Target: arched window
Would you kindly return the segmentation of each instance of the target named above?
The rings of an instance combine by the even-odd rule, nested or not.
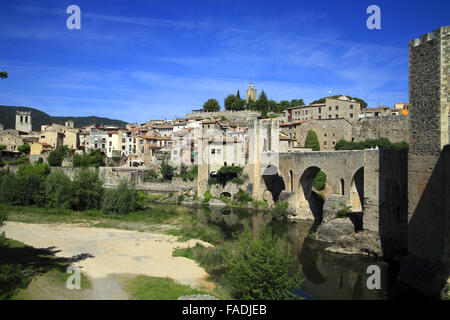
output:
[[[293,190],[293,174],[292,170],[289,170],[290,184],[290,192],[294,191]]]

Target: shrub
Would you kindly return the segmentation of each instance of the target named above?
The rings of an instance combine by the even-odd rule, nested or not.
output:
[[[207,202],[211,200],[212,199],[212,195],[210,189],[207,189],[204,194],[204,202]]]
[[[0,295],[0,299],[7,299],[12,297],[16,293],[19,288],[23,288],[27,283],[27,277],[23,274],[21,265],[7,264],[3,264],[5,265],[0,265],[0,289],[1,287]]]
[[[149,172],[148,170],[144,176],[144,181],[151,182],[151,181],[155,181],[159,178],[158,177],[157,173],[153,170],[149,170]]]
[[[233,166],[222,166],[217,172],[217,181],[224,186],[229,181],[233,179],[238,177],[239,174],[243,171],[243,167]]]
[[[209,178],[208,181],[208,185],[214,185],[219,183],[216,178]]]
[[[236,198],[238,202],[243,203],[249,203],[247,202],[252,201],[252,199],[249,194],[248,194],[244,191],[241,189],[240,188],[237,194],[236,193]]]
[[[253,299],[264,300],[278,300],[291,299],[295,297],[293,291],[299,287],[302,281],[299,272],[291,274],[290,269],[293,267],[294,259],[291,254],[286,238],[278,244],[277,238],[269,227],[265,227],[261,231],[256,239],[252,239],[250,234],[247,232],[241,235],[237,243],[236,252],[229,257],[230,269],[226,276],[226,282],[230,285],[233,298],[245,300]]]
[[[306,148],[310,148],[314,151],[320,151],[320,144],[317,135],[314,130],[309,130],[307,134],[307,136],[305,140],[305,146]]]
[[[104,190],[103,191],[102,183],[99,179],[98,170],[85,168],[78,171],[75,175],[73,182],[73,191],[72,208],[76,210],[99,209]]]
[[[72,193],[73,192],[72,183],[69,177],[60,169],[58,169],[48,175],[45,180],[45,193],[47,201],[48,206],[53,208],[62,209],[68,209],[71,207]]]
[[[7,172],[3,172],[0,176],[0,202],[5,203],[16,204],[20,204],[20,186],[18,182],[14,173]]]
[[[234,178],[231,180],[231,181],[236,184],[241,185],[245,184],[244,183],[244,180],[238,177]]]
[[[164,180],[172,180],[173,177],[175,172],[175,168],[170,165],[164,161],[163,161],[160,166],[160,171],[162,176]]]
[[[138,201],[139,197],[138,193],[135,189],[134,184],[131,183],[124,179],[120,181],[119,185],[115,188],[106,190],[105,195],[103,201],[102,209],[104,213],[109,214],[126,214],[141,208]]]
[[[344,205],[341,209],[340,208],[336,214],[336,217],[339,218],[344,218],[349,216],[350,212],[350,208],[346,205]]]
[[[314,180],[313,184],[314,188],[318,191],[320,191],[324,190],[326,185],[327,176],[321,169],[317,174]]]
[[[392,143],[386,138],[382,137],[375,139],[366,139],[365,141],[353,142],[347,141],[343,139],[340,140],[336,143],[335,150],[362,150],[371,148],[375,148],[377,147],[381,149],[386,148],[402,148],[409,149],[409,145],[406,141]]]
[[[286,202],[282,202],[278,201],[271,209],[272,216],[277,219],[279,219],[285,217],[287,213],[288,203]]]
[[[22,153],[25,154],[29,154],[30,150],[30,145],[28,144],[24,144],[19,146],[18,146],[17,150]]]

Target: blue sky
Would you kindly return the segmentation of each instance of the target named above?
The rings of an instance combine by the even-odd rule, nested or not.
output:
[[[135,122],[181,116],[193,109],[199,109],[208,98],[216,98],[222,106],[224,97],[239,90],[243,97],[251,79],[259,92],[263,88],[270,99],[278,100],[303,98],[307,103],[329,94],[345,94],[364,98],[371,107],[408,101],[408,41],[441,26],[450,24],[450,1],[374,0],[257,1],[239,0],[184,1],[160,0],[106,1],[64,0],[18,1],[1,0],[0,5],[2,24],[0,31],[0,69],[8,71],[10,78],[0,81],[0,104],[36,107],[52,115],[86,116],[91,115],[103,116]],[[81,30],[67,30],[66,25],[66,9],[71,3],[81,7]],[[381,30],[366,29],[366,8],[374,3],[381,8]]]

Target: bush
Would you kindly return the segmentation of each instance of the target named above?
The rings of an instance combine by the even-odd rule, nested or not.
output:
[[[243,171],[243,167],[233,166],[222,166],[217,172],[217,181],[224,186],[229,181],[233,179],[238,177],[239,174]]]
[[[53,208],[62,209],[67,209],[71,208],[71,201],[73,197],[72,192],[73,192],[72,183],[69,177],[60,169],[58,169],[51,173],[46,177],[44,185],[45,187],[45,193],[48,206]]]
[[[335,150],[361,150],[379,147],[380,149],[387,148],[402,148],[409,149],[409,144],[404,141],[400,142],[392,143],[386,138],[382,138],[372,139],[368,139],[364,141],[357,142],[353,142],[347,141],[343,139],[340,140],[336,143]]]
[[[320,151],[320,144],[317,135],[314,130],[309,130],[307,134],[307,136],[305,140],[305,146],[306,148],[310,148],[314,151]]]
[[[241,189],[240,188],[237,194],[236,193],[236,198],[238,202],[243,203],[249,203],[247,202],[252,201],[252,199],[249,194],[248,194],[244,191]]]
[[[282,202],[278,201],[271,209],[272,216],[277,219],[279,219],[285,217],[287,212],[288,204],[287,202]]]
[[[244,180],[238,177],[234,178],[231,180],[231,181],[236,184],[241,185],[245,184],[244,183]]]
[[[1,287],[0,296],[0,300],[5,299],[11,298],[19,289],[25,287],[28,281],[24,274],[23,274],[21,265],[7,264],[3,264],[5,265],[0,265],[0,289]]]
[[[230,285],[233,298],[243,300],[276,300],[293,299],[295,296],[293,291],[299,287],[302,281],[299,272],[291,274],[290,269],[293,267],[294,259],[291,254],[286,238],[278,244],[277,238],[269,227],[265,227],[261,231],[256,239],[252,239],[250,234],[246,232],[239,237],[235,253],[229,256],[230,265],[230,269],[226,276],[226,282]]]
[[[48,164],[51,166],[61,166],[64,158],[70,154],[70,151],[68,147],[64,145],[65,146],[59,146],[49,154],[48,159]]]
[[[116,188],[106,190],[103,202],[102,209],[104,213],[109,214],[126,214],[130,212],[135,211],[142,208],[139,203],[139,195],[134,186],[135,185],[125,180],[121,180],[119,184]]]
[[[350,212],[350,208],[346,205],[344,205],[341,209],[340,208],[336,214],[336,218],[345,218],[349,216]]]
[[[208,185],[214,185],[219,183],[216,178],[209,178],[208,181]]]
[[[314,180],[313,184],[314,188],[318,191],[320,191],[324,190],[326,185],[327,176],[321,169],[317,174]]]
[[[7,172],[3,172],[0,176],[0,202],[4,203],[15,204],[20,204],[20,186],[18,182],[14,173]]]
[[[198,175],[198,166],[196,165],[194,166],[189,170],[188,171],[186,165],[182,164],[180,168],[180,173],[181,174],[177,175],[183,179],[183,181],[188,181],[186,180],[192,181],[196,179]]]
[[[207,202],[211,200],[212,199],[212,195],[210,189],[207,189],[204,194],[204,202]]]
[[[144,181],[148,182],[155,181],[159,178],[158,177],[157,173],[153,170],[149,170],[144,176]]]
[[[22,153],[25,154],[29,154],[30,150],[30,145],[28,144],[24,144],[19,146],[18,146],[17,150]]]
[[[175,168],[170,165],[164,161],[163,161],[160,166],[160,171],[162,176],[164,180],[172,180],[173,177],[175,172]]]
[[[73,191],[72,208],[75,210],[99,209],[104,190],[103,191],[102,183],[99,179],[98,170],[85,168],[78,171],[75,175],[73,182]]]

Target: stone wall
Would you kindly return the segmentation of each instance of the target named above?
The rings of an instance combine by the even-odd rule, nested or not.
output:
[[[351,134],[355,141],[363,141],[367,139],[374,139],[384,137],[388,139],[392,142],[398,142],[405,141],[409,143],[409,120],[408,116],[393,116],[389,116],[368,118],[363,118],[354,123]]]

